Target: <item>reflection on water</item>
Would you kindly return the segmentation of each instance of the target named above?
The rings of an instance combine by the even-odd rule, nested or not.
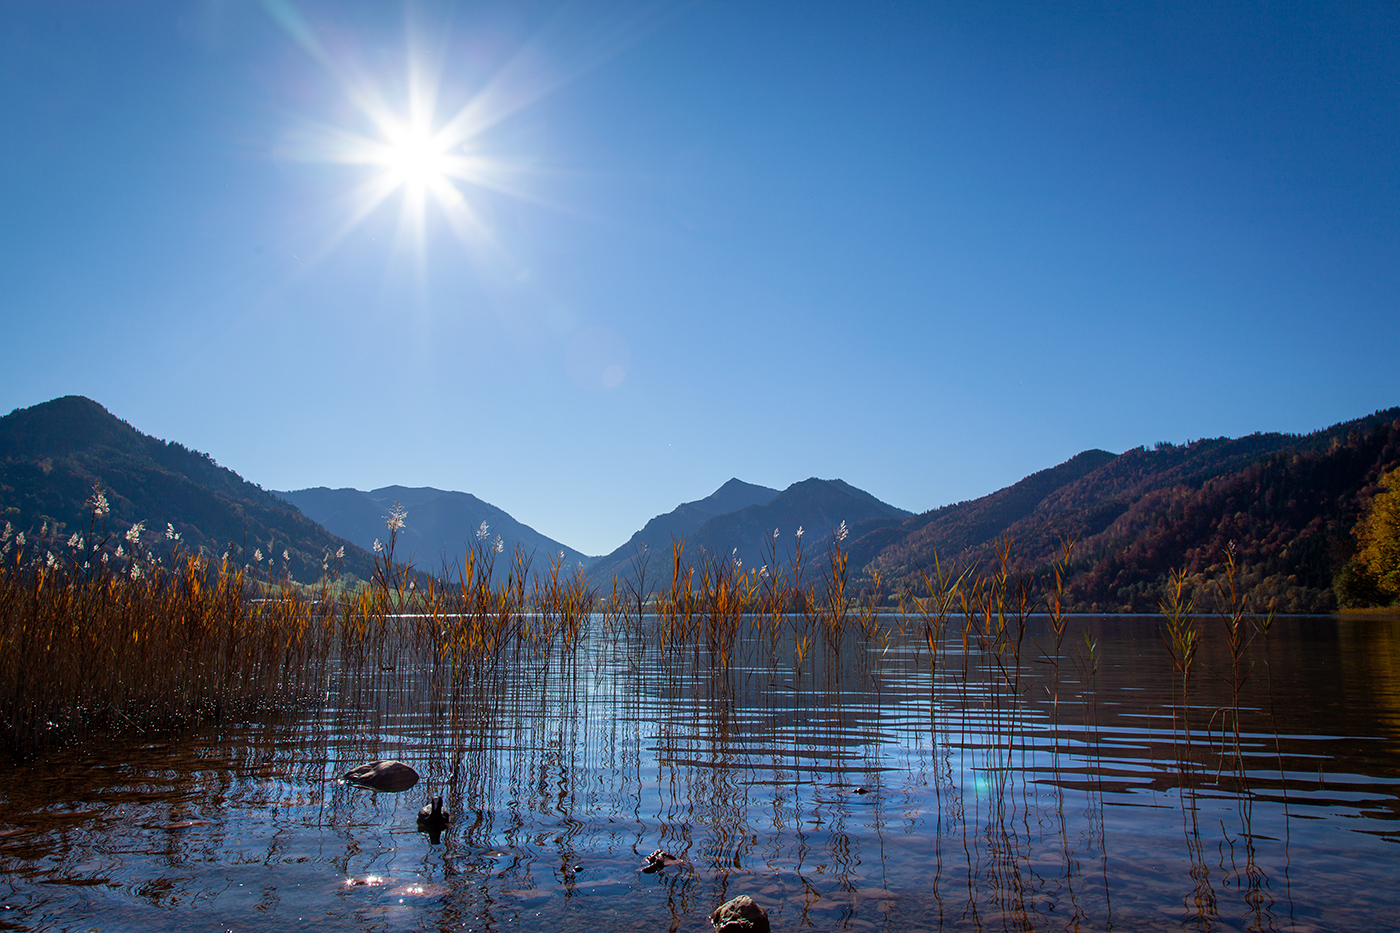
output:
[[[1377,928],[1400,915],[1395,880],[1400,854],[1400,622],[1283,619],[1252,647],[1235,738],[1227,655],[1208,630],[1185,707],[1155,618],[1076,618],[1058,665],[1046,661],[1047,632],[1033,619],[1018,666],[964,651],[951,636],[932,675],[922,637],[901,635],[892,619],[876,637],[819,643],[796,665],[792,643],[764,635],[740,640],[732,667],[717,672],[692,651],[664,654],[639,635],[597,635],[569,656],[506,668],[489,681],[442,692],[429,665],[331,678],[322,703],[299,716],[61,754],[10,772],[0,798],[0,930],[459,929],[708,930],[707,913],[729,897],[748,893],[767,909],[776,930],[1304,930]],[[377,794],[338,783],[335,776],[366,760],[397,758],[415,765],[424,779],[407,794]],[[440,793],[453,819],[439,846],[415,829],[417,808]],[[652,874],[641,872],[647,854],[660,847],[683,860]],[[1097,639],[1093,663],[1078,627]]]

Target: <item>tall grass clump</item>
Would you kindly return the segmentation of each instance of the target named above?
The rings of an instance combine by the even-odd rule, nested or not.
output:
[[[249,600],[244,571],[230,563],[178,552],[168,566],[104,550],[86,560],[32,560],[18,547],[0,560],[0,743],[12,757],[80,740],[97,729],[140,730],[285,707],[314,692],[330,646],[315,603],[288,587],[263,600]]]

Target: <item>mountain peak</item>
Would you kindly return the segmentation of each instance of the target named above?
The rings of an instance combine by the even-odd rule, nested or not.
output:
[[[101,484],[110,504],[108,531],[118,531],[143,521],[153,529],[168,524],[181,534],[182,546],[215,554],[231,552],[236,561],[248,563],[256,546],[278,556],[278,570],[310,582],[319,576],[324,555],[345,545],[285,503],[199,452],[142,433],[95,401],[81,396],[67,396],[15,411],[0,419],[0,503],[20,529],[48,527],[51,544],[56,551],[67,532],[87,527],[93,518],[85,504],[95,484]],[[374,562],[368,553],[352,548],[346,551],[344,570],[368,579]]]
[[[65,457],[95,444],[133,452],[141,447],[142,435],[132,426],[113,415],[102,405],[84,396],[69,395],[13,411],[3,419],[5,428],[0,444],[0,457],[22,457],[26,458]]]
[[[777,490],[745,482],[736,478],[731,478],[705,499],[679,506],[678,510],[688,506],[703,507],[711,516],[737,510],[751,505],[765,503],[779,494]]]
[[[407,487],[394,485],[371,490],[313,488],[277,493],[312,519],[322,524],[327,530],[365,548],[385,536],[385,517],[394,502],[407,510],[407,522],[398,535],[397,556],[429,571],[463,565],[466,552],[476,545],[475,534],[484,521],[492,538],[500,536],[504,550],[510,554],[518,544],[528,554],[539,553],[547,559],[563,551],[567,563],[588,562],[591,558],[548,537],[512,517],[509,513],[469,493],[428,487]]]

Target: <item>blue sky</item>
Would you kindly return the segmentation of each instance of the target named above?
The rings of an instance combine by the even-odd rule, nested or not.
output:
[[[264,487],[429,485],[472,492],[585,553],[609,552],[648,518],[736,477],[780,488],[809,476],[838,477],[916,512],[986,493],[1082,451],[1268,430],[1303,432],[1400,403],[1400,16],[1393,4],[1237,4],[473,3],[205,2],[132,4],[8,2],[0,12],[0,317],[5,335],[0,410],[84,393],[145,432],[194,446]]]

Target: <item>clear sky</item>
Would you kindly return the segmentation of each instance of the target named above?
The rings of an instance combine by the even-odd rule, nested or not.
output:
[[[1090,447],[1111,449],[1260,430],[1307,431],[1400,403],[1400,9],[1393,3],[539,3],[235,2],[65,3],[6,0],[0,8],[0,410],[83,393],[145,432],[194,446],[263,487],[429,485],[472,492],[585,553],[609,552],[648,518],[737,478],[780,488],[809,476],[838,477],[915,512],[984,494]]]

